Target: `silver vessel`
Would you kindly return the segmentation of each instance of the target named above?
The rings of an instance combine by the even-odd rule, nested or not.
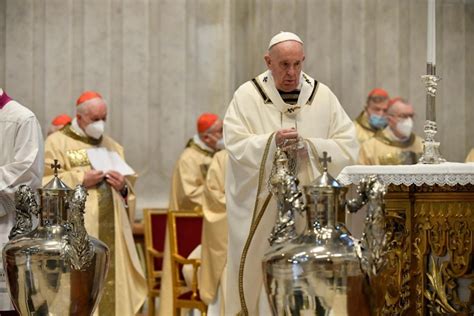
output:
[[[16,193],[16,223],[10,233],[10,240],[3,249],[3,262],[9,289],[9,293],[16,310],[22,315],[91,315],[98,305],[109,263],[109,250],[104,243],[88,235],[84,227],[84,216],[87,193],[83,186],[78,186],[73,190],[65,185],[57,176],[57,170],[60,166],[55,161],[55,176],[46,186],[38,190],[39,198],[28,186],[21,186]],[[33,229],[33,215],[38,218],[37,227]]]
[[[351,211],[357,210],[369,201],[369,215],[367,220],[374,224],[369,229],[381,232],[384,224],[380,221],[374,222],[374,218],[381,219],[383,208],[379,204],[384,193],[383,186],[378,185],[377,179],[370,179],[360,185],[358,198],[351,201],[345,201],[346,189],[327,173],[327,162],[331,160],[324,152],[322,175],[309,185],[304,187],[305,202],[290,203],[288,199],[295,195],[281,194],[275,198],[287,200],[286,207],[281,207],[275,227],[281,226],[282,214],[289,218],[293,217],[295,211],[305,211],[307,220],[305,232],[294,238],[282,235],[283,242],[273,233],[270,240],[272,246],[263,258],[264,280],[267,295],[274,315],[370,315],[370,307],[369,294],[366,285],[366,277],[375,274],[380,267],[381,246],[383,242],[383,236],[366,231],[362,242],[352,237],[344,225],[336,222],[337,214],[347,207]],[[290,188],[295,184],[288,185],[289,176],[278,185]],[[289,192],[290,189],[281,189],[277,192]],[[375,216],[374,211],[379,212]]]

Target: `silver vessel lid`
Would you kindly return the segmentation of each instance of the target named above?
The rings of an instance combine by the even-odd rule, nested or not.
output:
[[[282,183],[288,174],[288,159],[286,153],[279,148],[277,148],[275,155],[273,167],[272,174],[269,180],[269,184],[273,187],[273,186],[277,186]]]
[[[65,184],[58,176],[58,171],[61,167],[57,159],[54,159],[54,163],[52,164],[51,165],[51,169],[54,169],[54,176],[52,180],[45,185],[42,189],[44,191],[72,191],[72,189]]]
[[[330,164],[331,160],[331,156],[330,158],[325,150],[323,153],[323,157],[318,159],[322,164],[323,170],[322,174],[309,184],[310,189],[317,188],[322,188],[326,189],[329,188],[340,189],[344,187],[344,186],[340,184],[337,180],[330,175],[328,171],[328,161]]]

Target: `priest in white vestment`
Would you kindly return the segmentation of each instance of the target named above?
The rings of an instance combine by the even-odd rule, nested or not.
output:
[[[8,239],[8,235],[15,222],[15,192],[19,186],[24,184],[29,186],[34,190],[40,187],[43,174],[43,140],[41,128],[34,114],[28,109],[12,99],[0,88],[0,208],[0,240],[2,249]],[[0,280],[0,315],[7,314],[5,311],[11,311],[13,310],[7,290],[3,270],[3,263],[0,263],[2,266],[0,275],[2,276]]]
[[[261,262],[263,256],[269,245],[268,238],[276,219],[276,203],[272,198],[267,207],[261,208],[268,193],[265,184],[269,176],[276,146],[286,146],[297,143],[305,145],[299,147],[297,156],[298,176],[303,186],[319,175],[320,165],[318,158],[325,151],[333,158],[329,168],[330,173],[335,176],[346,166],[354,164],[358,155],[358,146],[354,125],[340,104],[337,98],[328,87],[301,71],[305,57],[302,40],[296,35],[288,32],[282,32],[272,38],[265,59],[268,70],[237,88],[224,119],[224,138],[229,157],[226,181],[226,193],[228,224],[228,247],[227,272],[225,296],[225,315],[271,315],[270,309],[263,285]],[[258,225],[254,219],[261,209],[264,213]],[[248,248],[246,252],[243,251],[246,243]],[[262,161],[262,173],[259,172]],[[258,192],[259,182],[261,190]]]

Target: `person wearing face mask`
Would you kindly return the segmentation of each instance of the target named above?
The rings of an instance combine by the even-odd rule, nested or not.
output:
[[[197,133],[189,141],[177,161],[173,171],[169,207],[170,210],[191,210],[202,206],[202,193],[208,168],[212,160],[213,155],[219,150],[223,148],[222,129],[222,121],[216,114],[210,113],[204,113],[197,119]]]
[[[387,125],[387,120],[384,113],[387,111],[389,100],[389,95],[384,89],[378,88],[374,88],[368,95],[365,108],[354,121],[354,123],[356,128],[357,138],[360,144],[373,137],[378,130],[384,129]]]
[[[85,186],[88,193],[85,216],[85,227],[89,234],[103,241],[108,245],[110,252],[110,264],[104,291],[98,307],[98,315],[135,315],[146,300],[147,290],[146,280],[143,273],[134,244],[131,226],[134,218],[135,200],[134,185],[137,175],[125,176],[114,170],[104,172],[93,169],[88,157],[87,150],[94,148],[103,148],[118,153],[124,160],[124,152],[123,147],[111,138],[104,134],[107,115],[107,106],[105,101],[99,93],[92,91],[86,91],[77,99],[76,114],[71,123],[60,130],[48,136],[45,142],[45,169],[43,183],[47,183],[53,178],[53,171],[50,167],[56,158],[60,165],[59,178],[72,188],[80,184]]]
[[[370,165],[389,165],[412,164],[416,164],[423,151],[422,139],[413,133],[413,124],[414,110],[412,105],[400,97],[390,100],[387,115],[386,113],[388,125],[385,129],[378,131],[373,137],[362,144],[359,154],[359,164]]]
[[[175,165],[172,176],[169,203],[169,210],[201,210],[203,202],[203,191],[208,170],[215,153],[223,148],[222,132],[223,124],[218,115],[211,113],[202,113],[197,120],[197,133],[188,141],[184,150],[179,157]],[[173,311],[171,273],[171,265],[167,232],[166,237],[164,253],[162,279],[161,283],[159,315],[172,315]],[[199,258],[201,254],[201,246],[199,246],[190,254],[189,258]],[[189,273],[184,270],[186,276]]]

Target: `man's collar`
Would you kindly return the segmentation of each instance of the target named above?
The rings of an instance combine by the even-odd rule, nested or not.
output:
[[[202,142],[203,141],[199,139],[199,137],[196,138],[197,135],[193,136],[193,138],[189,139],[189,140],[186,145],[186,148],[192,148],[192,149],[197,151],[206,156],[213,157],[213,156],[216,152],[211,149]]]
[[[96,146],[100,144],[102,141],[103,137],[102,135],[100,139],[95,139],[86,135],[84,131],[80,128],[77,122],[76,118],[74,118],[71,123],[71,124],[66,125],[63,129],[59,130],[62,132],[66,135],[72,138],[91,145]]]
[[[369,120],[369,116],[366,109],[364,109],[359,115],[356,119],[356,123],[357,121],[361,127],[362,126],[365,129],[372,132],[376,132],[377,130],[370,125]]]
[[[400,138],[396,135],[395,134],[393,130],[390,126],[388,126],[384,129],[386,129],[385,134],[390,140],[396,142],[400,142],[404,143],[404,142],[408,141],[409,137],[404,138]]]
[[[299,84],[300,94],[296,105],[291,105],[284,102],[277,89],[276,89],[274,80],[270,70],[268,70],[252,80],[256,88],[261,95],[265,103],[273,104],[278,110],[288,116],[293,117],[299,112],[304,105],[311,105],[319,83],[301,71]]]
[[[402,140],[395,135],[389,126],[388,125],[385,129],[377,131],[374,136],[377,139],[383,143],[387,144],[387,145],[401,148],[405,148],[411,146],[415,141],[416,137],[412,132],[408,138]]]
[[[213,153],[216,151],[214,150],[205,144],[200,138],[198,134],[195,134],[193,137],[193,139],[194,143],[202,149],[208,152]]]
[[[77,121],[77,117],[74,117],[71,123],[71,128],[74,132],[83,137],[87,137],[87,136],[80,126],[79,126]]]

